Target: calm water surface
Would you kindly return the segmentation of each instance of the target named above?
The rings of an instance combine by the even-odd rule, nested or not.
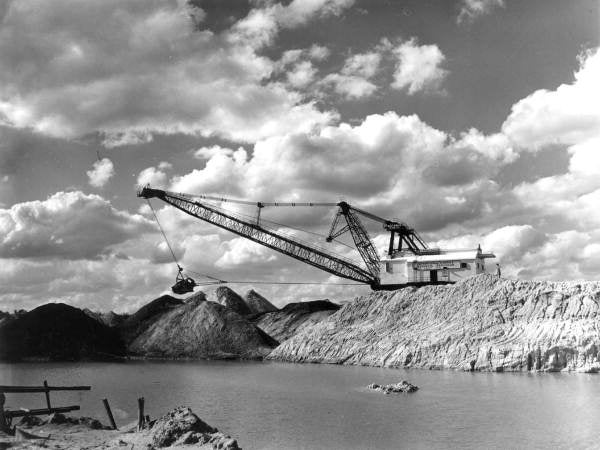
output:
[[[51,393],[56,405],[81,404],[81,415],[95,416],[107,423],[101,399],[108,398],[119,425],[136,421],[137,396],[145,396],[147,412],[154,418],[177,405],[188,405],[204,420],[236,438],[243,449],[342,449],[521,448],[600,448],[600,376],[580,374],[494,374],[445,371],[405,370],[319,365],[247,362],[130,362],[126,363],[45,363],[0,364],[0,384],[40,385],[45,378],[52,385],[91,384],[93,391],[81,393]],[[407,379],[422,388],[414,395],[388,396],[366,390],[368,383],[389,383]],[[44,407],[44,394],[22,396],[7,394],[7,405],[11,407]]]

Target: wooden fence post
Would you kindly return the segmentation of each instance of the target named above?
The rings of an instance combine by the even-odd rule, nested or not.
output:
[[[50,397],[47,380],[44,380],[44,383],[43,383],[46,390],[45,391],[46,400],[47,404],[47,407],[50,411],[51,407]]]
[[[113,414],[112,413],[107,399],[105,398],[103,401],[109,420],[111,425],[114,430],[116,430],[118,429],[114,420]]]
[[[138,431],[140,431],[143,429],[145,420],[144,411],[144,397],[140,397],[142,398],[138,398]]]
[[[4,393],[0,392],[0,430],[6,432],[8,432],[8,426],[4,413],[4,409],[5,397]]]

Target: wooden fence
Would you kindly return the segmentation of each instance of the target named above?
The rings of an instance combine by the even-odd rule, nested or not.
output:
[[[34,415],[45,415],[55,413],[64,413],[81,409],[79,405],[53,407],[51,404],[50,391],[87,391],[91,390],[91,386],[49,386],[46,380],[42,386],[8,386],[0,385],[0,430],[9,433],[13,418]],[[5,397],[5,393],[44,393],[46,401],[46,408],[34,409],[4,410]]]

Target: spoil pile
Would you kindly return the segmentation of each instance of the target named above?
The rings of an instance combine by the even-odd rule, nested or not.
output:
[[[224,286],[221,286],[216,289],[215,293],[217,300],[217,302],[224,306],[225,306],[240,315],[245,316],[253,313],[242,297],[234,291],[228,287]]]
[[[322,321],[338,310],[340,306],[327,300],[318,300],[309,302],[291,303],[278,311],[266,313],[252,319],[253,323],[266,333],[278,341],[282,342],[309,326],[313,325]]]
[[[128,353],[139,356],[161,358],[214,358],[225,359],[234,358],[255,359],[264,357],[277,345],[275,341],[234,311],[218,303],[206,301],[197,295],[195,299],[175,306],[163,312],[152,321],[138,334],[132,337],[127,346]]]
[[[305,328],[283,343],[270,354],[268,358],[298,362],[316,362],[394,367],[451,368],[466,370],[499,371],[540,370],[550,371],[571,370],[595,372],[600,369],[600,329],[598,325],[600,282],[574,282],[522,281],[503,279],[484,273],[450,286],[428,286],[420,288],[407,288],[392,292],[375,292],[355,299],[321,322]]]
[[[250,289],[246,294],[244,298],[245,302],[249,308],[252,314],[260,314],[270,312],[278,311],[278,308],[276,307],[264,297],[255,291]]]
[[[178,407],[168,413],[156,421],[151,428],[152,444],[155,447],[163,447],[194,444],[198,445],[211,444],[212,448],[231,450],[238,450],[239,447],[236,440],[219,432],[216,428],[210,426],[193,413],[190,408],[184,407]]]
[[[62,303],[50,303],[39,307],[20,315],[0,326],[0,360],[21,360],[34,359],[57,360],[105,359],[125,355],[125,347],[123,342],[116,331],[86,315],[82,310]]]

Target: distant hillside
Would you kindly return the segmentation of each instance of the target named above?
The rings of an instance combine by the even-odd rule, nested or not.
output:
[[[322,321],[341,307],[327,300],[320,300],[309,302],[291,303],[287,305],[279,311],[269,312],[252,319],[253,323],[269,335],[281,343],[306,327]]]
[[[175,305],[162,313],[155,316],[153,321],[145,320],[145,328],[128,342],[128,352],[133,355],[166,358],[261,358],[267,355],[278,343],[233,310],[218,303],[206,301],[197,294],[182,305]]]
[[[62,303],[43,305],[4,324],[0,328],[0,359],[7,360],[39,359],[62,360],[99,359],[117,356],[123,356],[125,352],[125,346],[116,331],[90,317],[79,309]]]
[[[355,299],[321,322],[304,328],[273,351],[269,358],[297,362],[316,362],[397,367],[451,368],[467,370],[505,371],[510,370],[567,370],[600,371],[600,330],[598,317],[600,312],[600,282],[576,282],[520,281],[503,279],[490,275],[478,275],[449,286],[430,286],[419,288],[408,288],[391,292],[375,292]]]

